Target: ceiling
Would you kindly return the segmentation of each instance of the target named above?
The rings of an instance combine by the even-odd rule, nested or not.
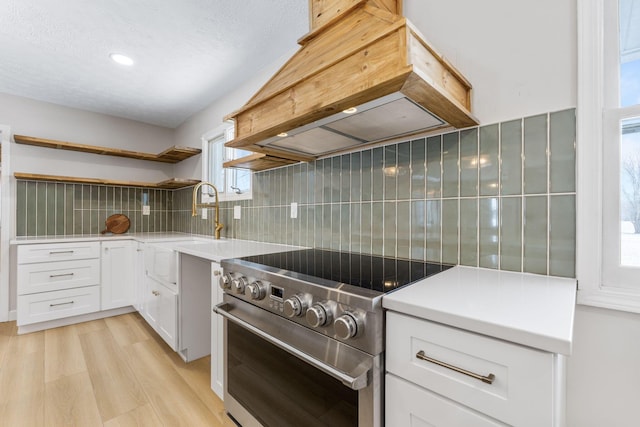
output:
[[[0,92],[172,128],[177,127],[192,115],[206,107],[242,82],[255,75],[256,70],[275,61],[295,49],[297,39],[308,32],[308,3],[304,0],[94,0],[3,0],[0,9]],[[123,53],[134,59],[135,64],[129,68],[115,63],[108,57],[111,52]]]

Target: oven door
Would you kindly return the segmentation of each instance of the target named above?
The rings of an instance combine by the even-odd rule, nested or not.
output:
[[[225,318],[224,325],[225,360],[224,401],[226,411],[243,427],[297,427],[301,426],[362,427],[380,427],[382,423],[382,364],[380,355],[375,357],[281,317],[225,294],[222,304],[216,307],[216,312]]]

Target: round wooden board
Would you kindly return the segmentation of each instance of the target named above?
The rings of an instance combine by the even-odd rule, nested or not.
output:
[[[114,214],[105,219],[105,224],[106,228],[101,233],[103,234],[109,232],[116,234],[122,234],[128,231],[130,224],[130,220],[126,215],[122,214]]]

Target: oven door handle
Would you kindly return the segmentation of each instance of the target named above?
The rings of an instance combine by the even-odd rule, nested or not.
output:
[[[354,390],[359,390],[367,387],[369,370],[367,370],[358,376],[354,377],[336,369],[312,357],[290,345],[268,334],[245,321],[235,316],[228,311],[228,307],[234,307],[226,302],[215,306],[214,311],[222,316],[226,319],[249,331],[301,359],[327,374],[340,381],[346,386]]]

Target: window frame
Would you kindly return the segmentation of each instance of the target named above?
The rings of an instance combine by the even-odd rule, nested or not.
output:
[[[205,133],[201,136],[202,148],[202,181],[214,182],[211,179],[211,168],[209,164],[209,142],[224,135],[225,142],[232,140],[234,136],[234,126],[232,122],[225,122],[219,126]],[[218,188],[219,202],[228,201],[239,201],[252,199],[252,189],[253,191],[252,179],[250,179],[250,187],[248,191],[245,191],[240,194],[226,192],[227,180],[229,175],[235,175],[237,169],[227,169],[225,172],[225,179],[224,188]],[[215,201],[215,197],[207,192],[206,189],[201,194],[201,203],[211,203]],[[225,152],[233,149],[225,148]],[[228,159],[222,158],[221,163]]]
[[[632,312],[640,313],[640,283],[635,287],[623,287],[605,277],[603,273],[608,272],[611,261],[612,241],[619,240],[619,236],[604,238],[605,234],[619,228],[619,194],[615,196],[618,208],[611,209],[611,192],[604,193],[605,179],[607,184],[619,182],[619,120],[631,113],[640,112],[637,106],[622,108],[618,106],[617,76],[613,78],[605,70],[611,71],[611,61],[617,61],[618,49],[612,53],[611,44],[617,45],[617,33],[614,41],[611,32],[611,12],[604,7],[607,0],[582,0],[577,2],[578,22],[578,42],[577,141],[577,164],[578,168],[576,268],[578,283],[578,303]],[[613,151],[610,141],[618,141]],[[609,142],[605,150],[605,141]]]

